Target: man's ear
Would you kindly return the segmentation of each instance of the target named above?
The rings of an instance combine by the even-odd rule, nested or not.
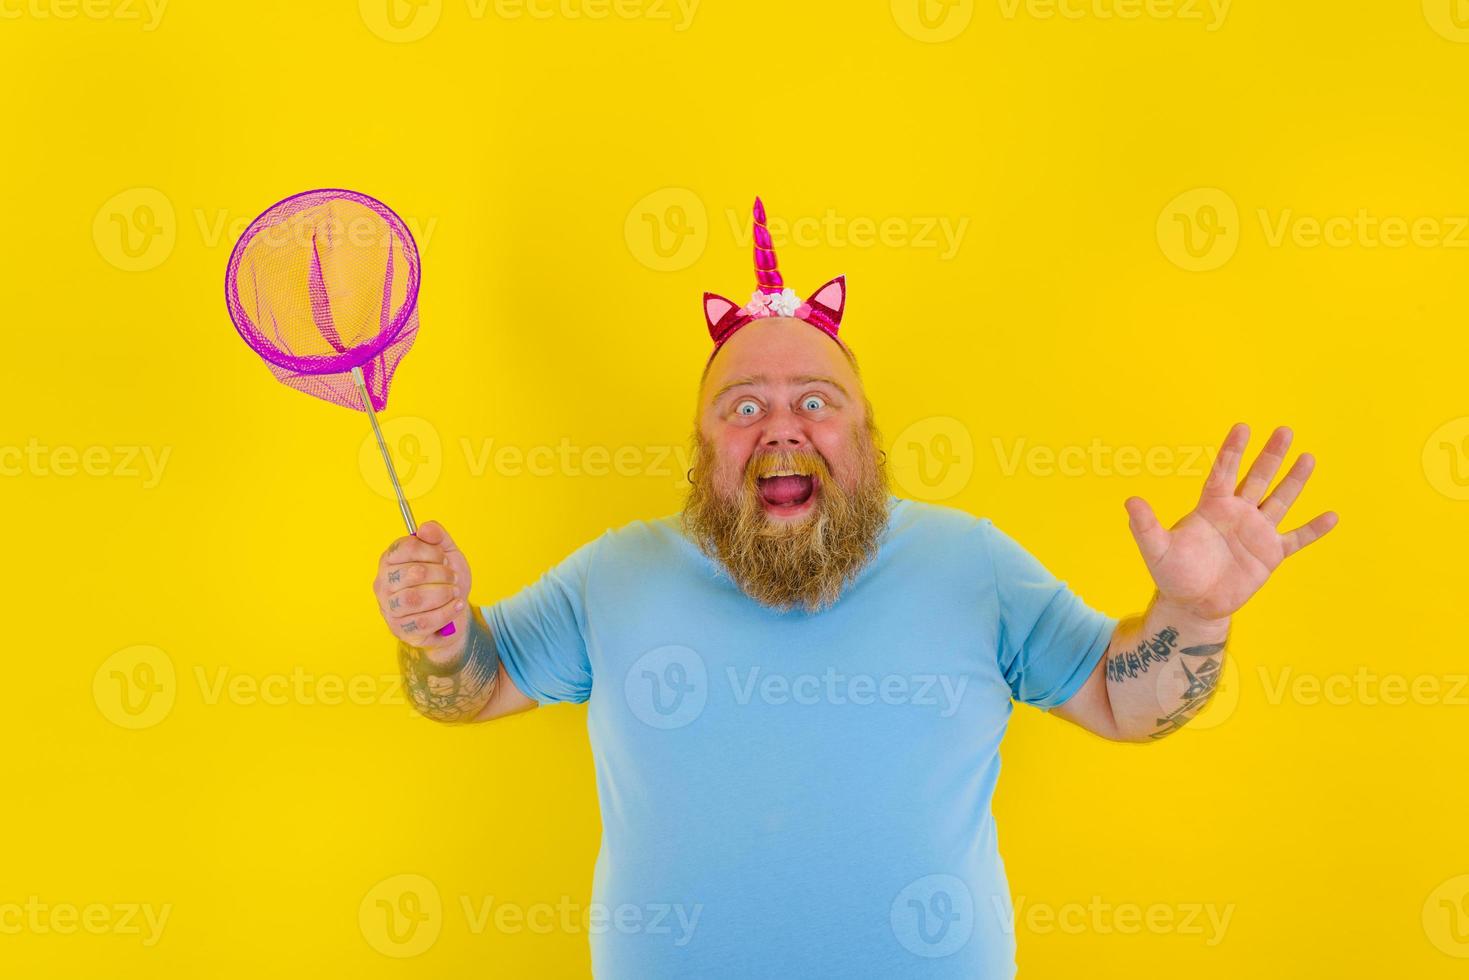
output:
[[[710,337],[717,341],[734,319],[738,317],[740,306],[727,298],[706,291],[704,295],[704,311]]]
[[[823,312],[832,322],[834,326],[839,326],[843,315],[846,301],[845,276],[838,276],[822,286],[806,300],[807,304]]]

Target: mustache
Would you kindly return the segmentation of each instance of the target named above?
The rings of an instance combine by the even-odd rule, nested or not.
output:
[[[793,473],[804,476],[813,476],[824,484],[829,484],[831,472],[824,458],[814,450],[780,450],[758,454],[752,457],[746,465],[745,480],[747,488],[755,488],[758,480],[782,473]]]

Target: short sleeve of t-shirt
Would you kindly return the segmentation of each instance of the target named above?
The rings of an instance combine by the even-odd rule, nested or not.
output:
[[[1081,687],[1104,654],[1118,620],[1088,606],[1017,542],[985,519],[985,537],[992,565],[998,609],[998,664],[1016,700],[1046,709],[1065,703]]]
[[[540,703],[585,702],[591,694],[592,677],[587,644],[586,589],[590,566],[603,537],[585,544],[518,593],[482,609],[508,676],[522,693]]]

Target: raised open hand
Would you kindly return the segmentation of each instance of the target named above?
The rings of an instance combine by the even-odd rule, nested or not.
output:
[[[1249,426],[1239,422],[1231,428],[1216,457],[1197,506],[1169,530],[1162,527],[1148,503],[1138,496],[1126,500],[1131,530],[1161,597],[1204,620],[1224,619],[1240,608],[1266,581],[1283,560],[1330,531],[1339,521],[1335,512],[1327,511],[1289,532],[1280,533],[1277,528],[1303,488],[1314,467],[1314,456],[1302,453],[1268,497],[1264,496],[1285,458],[1293,433],[1286,427],[1277,428],[1238,486],[1235,482],[1249,436]]]

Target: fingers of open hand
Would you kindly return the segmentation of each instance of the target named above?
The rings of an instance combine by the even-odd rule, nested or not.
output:
[[[1277,428],[1251,466],[1247,474],[1237,489],[1237,494],[1251,503],[1258,505],[1283,462],[1292,440],[1292,433],[1289,428],[1282,426]]]
[[[1240,463],[1249,440],[1249,427],[1243,423],[1236,423],[1231,428],[1217,454],[1201,494],[1201,499],[1233,495]]]
[[[1159,560],[1168,549],[1170,534],[1166,529],[1162,528],[1149,504],[1140,497],[1131,497],[1124,503],[1129,515],[1129,525],[1145,562],[1151,564]]]
[[[1339,516],[1332,510],[1319,515],[1306,524],[1282,536],[1284,557],[1288,557],[1320,538],[1337,525]]]
[[[1285,477],[1259,506],[1261,513],[1273,524],[1278,525],[1298,498],[1315,465],[1315,459],[1310,453],[1299,455]]]

